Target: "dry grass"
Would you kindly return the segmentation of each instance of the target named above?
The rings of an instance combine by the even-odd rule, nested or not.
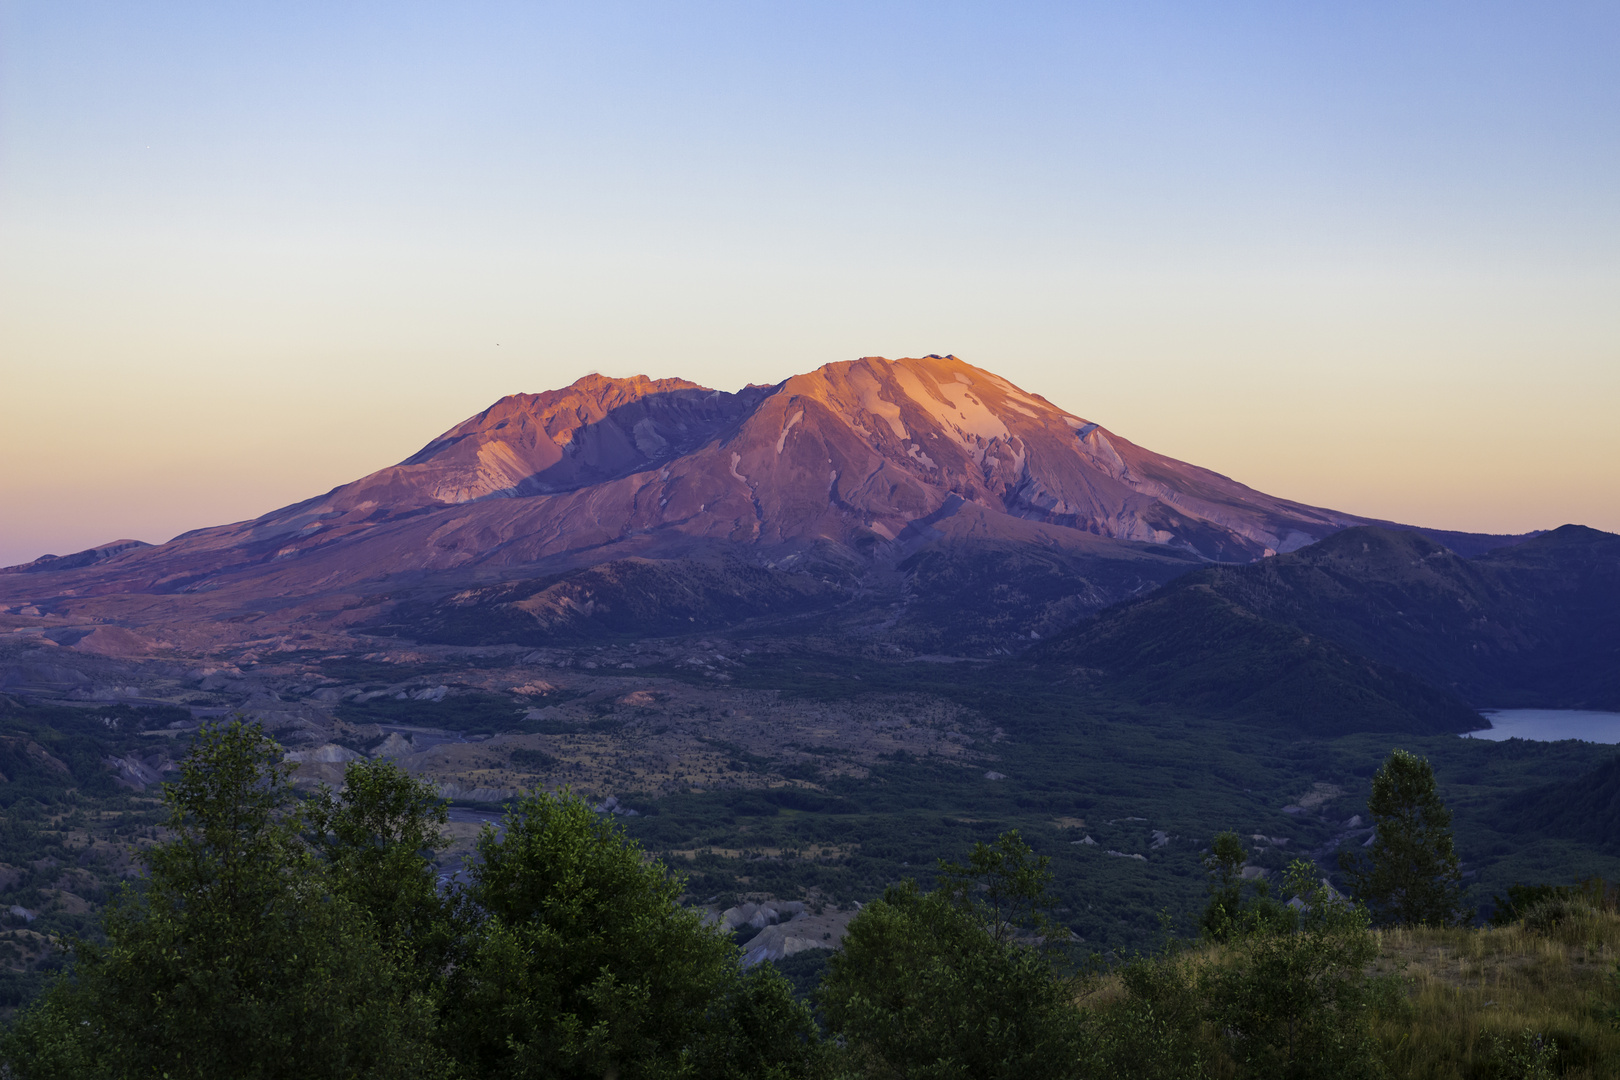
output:
[[[1555,1074],[1572,1078],[1610,1079],[1620,1075],[1620,1027],[1615,1020],[1620,1004],[1620,980],[1615,974],[1620,952],[1620,913],[1588,909],[1543,935],[1518,924],[1500,929],[1393,929],[1380,931],[1379,971],[1400,973],[1409,981],[1411,1013],[1407,1018],[1384,1018],[1374,1025],[1392,1075],[1415,1080],[1457,1080],[1526,1074],[1510,1069],[1503,1059],[1503,1043],[1519,1043],[1527,1031],[1557,1045]]]
[[[1373,1021],[1373,1032],[1390,1077],[1400,1080],[1528,1080],[1545,1075],[1581,1080],[1617,1080],[1620,1068],[1620,912],[1588,909],[1544,934],[1518,924],[1505,928],[1389,929],[1375,932],[1381,949],[1371,973],[1398,976],[1405,982],[1407,1009],[1389,1011]],[[1077,1002],[1083,1008],[1108,1010],[1128,997],[1117,972],[1090,981]],[[1209,1075],[1223,1080],[1239,1075],[1207,1025],[1199,1034]],[[1228,947],[1202,944],[1171,961],[1182,965],[1183,978],[1189,985],[1198,970],[1221,959]],[[1556,1048],[1545,1073],[1528,1066],[1527,1037]]]

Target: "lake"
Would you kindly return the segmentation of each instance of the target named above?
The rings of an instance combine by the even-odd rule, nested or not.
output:
[[[1495,741],[1517,738],[1536,741],[1553,741],[1573,739],[1602,744],[1620,744],[1620,713],[1577,710],[1528,709],[1481,710],[1483,717],[1493,725],[1489,729],[1467,733],[1464,737],[1480,738]]]

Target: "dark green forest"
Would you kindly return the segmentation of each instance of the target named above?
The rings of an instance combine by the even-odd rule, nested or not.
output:
[[[163,838],[143,851],[144,874],[115,889],[94,932],[63,940],[71,955],[39,997],[15,1015],[0,1047],[8,1075],[24,1080],[76,1077],[976,1077],[1379,1077],[1396,1057],[1386,1032],[1421,1020],[1402,972],[1378,969],[1381,941],[1368,908],[1341,896],[1298,858],[1269,886],[1237,874],[1249,857],[1236,833],[1222,833],[1200,860],[1204,907],[1197,937],[1106,962],[1054,916],[1053,863],[1011,830],[889,887],[853,920],[843,949],[796,983],[768,962],[744,970],[736,942],[682,902],[684,882],[605,817],[569,793],[521,798],[484,831],[461,879],[441,884],[433,860],[449,808],[429,787],[386,762],[350,762],[342,791],[297,797],[278,746],[258,726],[239,722],[202,729],[163,796]],[[1382,837],[1433,847],[1443,879],[1455,881],[1448,818],[1428,763],[1396,753],[1379,769],[1374,802]],[[1482,1042],[1467,1054],[1468,1076],[1530,1076],[1561,1059],[1586,1076],[1620,1041]],[[1524,893],[1524,926],[1591,923],[1606,940],[1620,923],[1611,891]],[[1445,889],[1390,925],[1437,929],[1466,918]],[[1620,1019],[1620,967],[1612,1000],[1591,1003]],[[1422,819],[1403,833],[1400,820],[1416,806]],[[1454,1034],[1422,1028],[1433,1042]]]

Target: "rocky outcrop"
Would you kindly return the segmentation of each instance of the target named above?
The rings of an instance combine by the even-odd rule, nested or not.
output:
[[[175,764],[163,754],[152,754],[141,756],[131,754],[122,756],[107,756],[102,759],[102,764],[114,771],[116,783],[138,791],[144,790],[150,785],[161,782],[165,772],[173,772],[176,768]]]
[[[373,758],[399,758],[414,753],[419,749],[412,738],[407,737],[396,731],[388,734],[382,743],[371,749],[370,753]]]
[[[92,683],[91,677],[75,668],[47,662],[26,661],[0,666],[0,686],[24,689],[44,688],[48,689],[83,688]]]
[[[469,786],[452,782],[439,784],[438,793],[444,799],[459,802],[500,803],[518,796],[523,793],[519,789],[476,786]]]
[[[745,967],[767,960],[777,960],[811,949],[840,949],[849,923],[860,910],[859,903],[845,909],[830,905],[812,910],[799,901],[768,901],[761,903],[744,903],[722,911],[710,909],[704,913],[705,921],[726,931],[746,933],[750,930],[758,931],[746,937],[742,962]]]
[[[765,960],[777,960],[813,949],[837,950],[841,947],[848,925],[859,909],[843,910],[828,908],[819,913],[801,911],[784,921],[766,927],[744,944],[743,966],[751,966]]]

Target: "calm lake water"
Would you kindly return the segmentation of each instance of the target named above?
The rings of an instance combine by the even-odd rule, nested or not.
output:
[[[1499,741],[1515,738],[1537,741],[1553,741],[1574,739],[1603,744],[1620,744],[1620,713],[1576,710],[1512,709],[1508,710],[1482,710],[1482,716],[1493,725],[1487,730],[1471,732],[1464,736]]]

